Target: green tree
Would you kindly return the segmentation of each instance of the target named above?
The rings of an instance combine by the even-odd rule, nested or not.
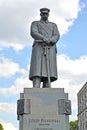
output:
[[[2,124],[0,124],[0,130],[4,130]]]
[[[72,121],[68,124],[70,124],[70,129],[68,130],[78,130],[78,120],[74,121]]]

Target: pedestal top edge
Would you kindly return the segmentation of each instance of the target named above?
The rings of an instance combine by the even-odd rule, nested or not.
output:
[[[34,92],[63,92],[64,94],[64,88],[24,88],[24,93],[29,91]]]

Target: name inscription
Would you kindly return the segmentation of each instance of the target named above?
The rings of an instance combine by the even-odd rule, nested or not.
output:
[[[29,123],[60,123],[60,120],[58,119],[29,119]]]

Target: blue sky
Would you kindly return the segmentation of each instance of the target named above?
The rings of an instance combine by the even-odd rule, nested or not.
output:
[[[69,28],[69,32],[67,34],[63,35],[61,39],[60,38],[60,42],[64,42],[64,45],[65,43],[67,47],[60,49],[60,52],[58,53],[63,54],[61,53],[67,54],[70,58],[75,59],[79,58],[81,55],[87,55],[87,50],[86,45],[87,47],[86,40],[87,40],[86,29],[87,29],[86,24],[87,20],[86,22],[86,17],[87,13],[85,8],[81,11],[83,12],[80,12],[77,19],[75,20],[73,25],[71,25],[73,26]],[[87,3],[86,1],[85,3]]]
[[[85,0],[53,0],[49,1],[49,0],[44,1],[36,0],[38,1],[30,0],[12,0],[4,1],[6,0],[1,0],[0,3],[0,94],[0,121],[3,125],[4,126],[4,130],[8,130],[10,129],[14,130],[18,130],[18,123],[17,119],[16,110],[17,100],[19,99],[20,93],[21,92],[22,92],[25,87],[31,88],[32,87],[32,83],[28,79],[30,60],[31,56],[32,46],[33,40],[30,35],[30,25],[32,21],[41,19],[40,18],[39,13],[39,9],[43,7],[47,7],[51,9],[50,14],[49,20],[56,23],[59,29],[61,36],[59,41],[57,44],[58,51],[57,55],[58,67],[58,80],[52,84],[52,88],[62,88],[62,87],[66,90],[64,91],[69,93],[69,98],[72,102],[72,115],[70,116],[70,120],[76,120],[77,118],[77,94],[78,92],[81,88],[87,81],[87,43],[86,45],[87,39],[87,24],[87,1]]]

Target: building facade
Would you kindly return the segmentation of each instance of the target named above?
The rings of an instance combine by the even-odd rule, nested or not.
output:
[[[77,95],[78,99],[78,130],[87,130],[87,81],[78,93]]]

